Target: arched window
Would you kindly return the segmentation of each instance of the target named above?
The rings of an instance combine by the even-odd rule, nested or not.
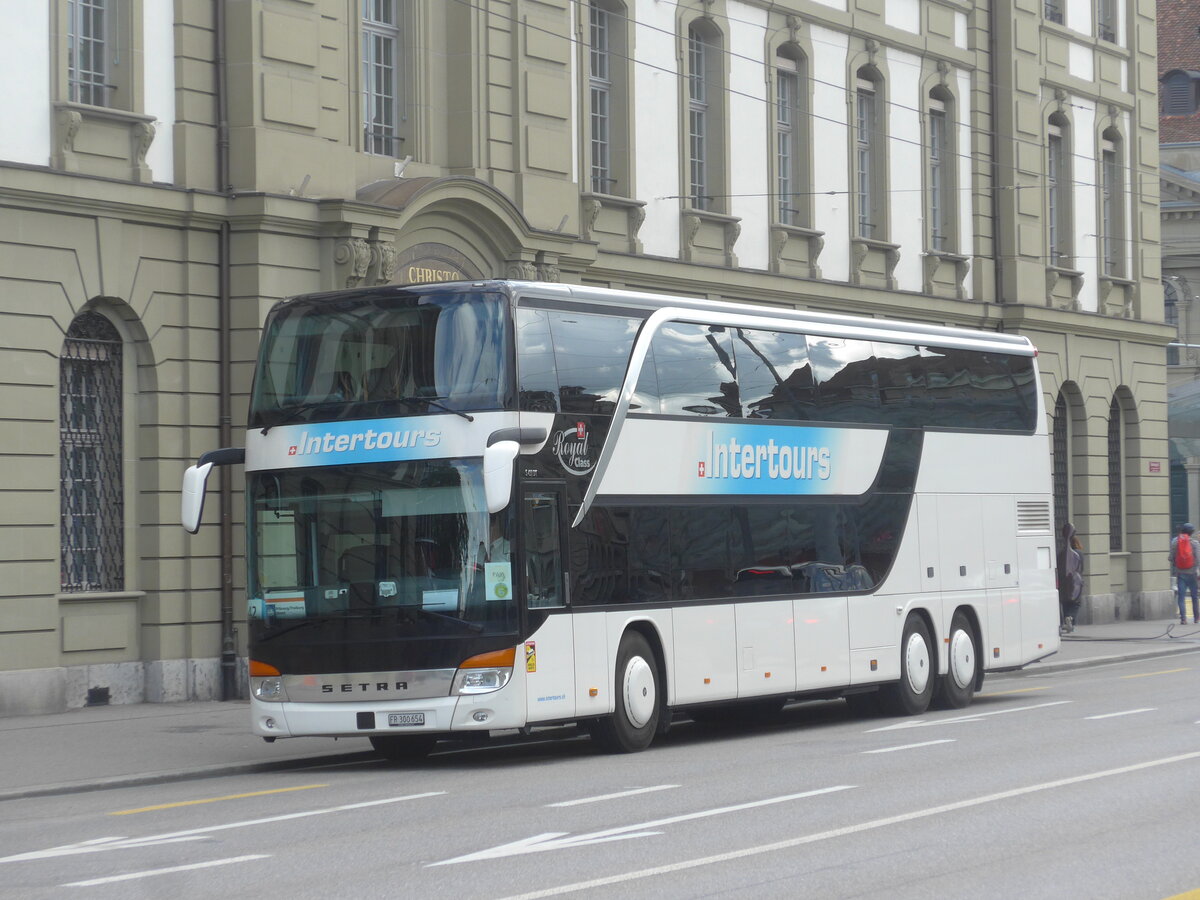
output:
[[[63,592],[124,590],[122,431],[122,341],[114,325],[97,312],[85,312],[76,318],[67,332],[60,360],[60,531],[61,550],[60,583]]]
[[[1068,409],[1066,397],[1060,391],[1055,405],[1052,424],[1052,469],[1055,533],[1061,537],[1063,525],[1069,521],[1069,454],[1070,450]]]
[[[724,212],[726,204],[724,153],[724,119],[725,99],[721,35],[708,20],[697,20],[689,26],[687,36],[687,99],[688,171],[687,196],[689,205],[694,209]]]
[[[626,30],[627,16],[623,6],[611,0],[592,0],[589,10],[589,35],[588,54],[589,82],[590,180],[592,193],[629,196],[627,117],[628,113],[629,55],[626,48]]]
[[[1107,440],[1108,470],[1108,493],[1110,550],[1115,552],[1123,550],[1124,529],[1123,524],[1123,429],[1122,425],[1123,413],[1119,400],[1114,396],[1110,405]]]
[[[1102,274],[1123,278],[1125,271],[1125,227],[1123,161],[1123,147],[1120,133],[1114,128],[1104,130],[1101,142],[1100,175],[1100,198],[1101,204],[1100,229]]]
[[[776,53],[775,154],[778,222],[787,225],[804,226],[810,223],[810,186],[808,176],[808,140],[809,130],[805,57],[792,45],[782,45]]]
[[[1164,299],[1164,323],[1174,328],[1176,332],[1175,341],[1181,340],[1179,330],[1180,319],[1179,310],[1179,298],[1177,286],[1173,280],[1163,279]],[[1167,347],[1167,365],[1179,365],[1180,361],[1179,347]]]
[[[855,102],[854,155],[855,169],[856,233],[858,237],[886,240],[886,212],[884,143],[882,82],[875,70],[865,66],[857,72]]]
[[[1070,126],[1065,117],[1056,114],[1050,118],[1048,125],[1047,146],[1047,221],[1048,261],[1051,266],[1068,266],[1072,258],[1071,221],[1072,190]]]
[[[929,233],[929,248],[934,251],[953,252],[957,246],[957,224],[956,155],[954,151],[954,104],[952,95],[942,87],[932,90],[928,99],[926,156],[927,160],[927,194]]]

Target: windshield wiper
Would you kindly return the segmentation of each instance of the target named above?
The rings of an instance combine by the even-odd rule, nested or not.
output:
[[[284,414],[278,421],[267,424],[261,430],[261,434],[265,435],[272,427],[288,424],[295,421],[303,414],[318,409],[339,405],[340,401],[325,400],[317,402],[312,402],[285,408]]]
[[[400,403],[411,405],[423,403],[457,415],[470,422],[474,422],[474,417],[463,411],[451,408],[439,402],[447,397],[429,397],[417,395],[409,396],[381,398],[365,401],[364,405],[385,407],[389,404]]]

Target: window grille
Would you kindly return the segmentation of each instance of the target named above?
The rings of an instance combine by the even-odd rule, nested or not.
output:
[[[1068,522],[1069,484],[1069,447],[1067,406],[1065,397],[1060,393],[1056,402],[1053,418],[1052,431],[1052,469],[1055,533],[1061,539],[1063,526]]]
[[[399,146],[399,74],[398,63],[399,29],[396,0],[362,0],[362,73],[364,148],[368,153],[395,156]]]
[[[70,101],[99,106],[107,106],[108,96],[106,47],[107,39],[107,0],[68,0],[67,40],[68,58],[68,88]]]
[[[1111,401],[1108,428],[1108,494],[1109,516],[1110,550],[1115,552],[1123,550],[1123,508],[1122,485],[1122,413],[1120,405],[1115,397]]]
[[[122,430],[122,342],[113,324],[96,312],[80,314],[68,331],[60,361],[60,527],[61,550],[60,583],[63,592],[114,591],[124,589]]]
[[[707,56],[707,47],[703,38],[695,29],[690,29],[688,41],[689,76],[689,143],[690,165],[689,174],[690,182],[689,189],[691,205],[697,209],[708,209],[711,203],[708,194],[708,103],[706,79],[708,61]]]
[[[611,13],[607,10],[594,5],[590,9],[590,30],[591,146],[592,150],[591,169],[592,192],[610,193],[613,182],[611,163],[611,93],[612,89],[611,70]]]

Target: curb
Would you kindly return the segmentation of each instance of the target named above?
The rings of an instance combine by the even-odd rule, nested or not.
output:
[[[999,674],[995,677],[1029,677],[1045,673],[1060,672],[1124,662],[1174,656],[1190,653],[1200,652],[1200,646],[1184,646],[1178,647],[1130,652],[1072,660],[1033,663],[1023,669]],[[1074,639],[1084,641],[1089,639]]]
[[[34,786],[0,791],[0,802],[22,799],[45,797],[201,779],[230,775],[297,770],[320,765],[330,765],[382,760],[373,751],[355,751],[344,754],[294,758],[268,762],[204,766],[191,769],[158,772],[144,775],[112,776],[96,780]]]

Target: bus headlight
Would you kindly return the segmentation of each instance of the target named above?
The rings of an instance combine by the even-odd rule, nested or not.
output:
[[[278,702],[286,700],[282,678],[278,677],[251,678],[251,689],[255,698],[263,701]]]
[[[515,655],[515,648],[509,648],[505,650],[477,655],[462,662],[455,676],[453,691],[455,695],[480,694],[496,691],[504,687],[511,678]]]

